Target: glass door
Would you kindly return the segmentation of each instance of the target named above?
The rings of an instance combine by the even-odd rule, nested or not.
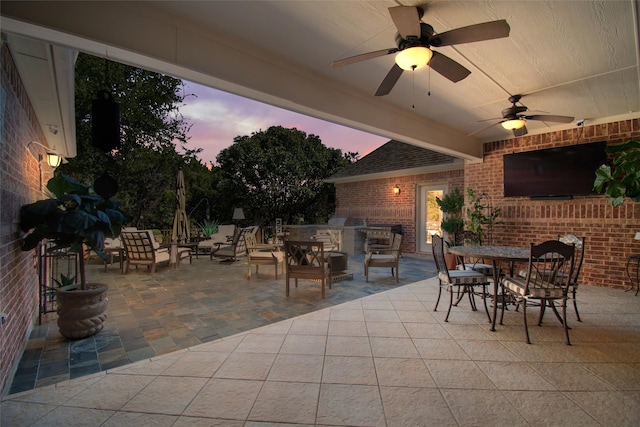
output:
[[[443,233],[440,226],[443,218],[443,214],[436,201],[436,197],[441,199],[447,190],[447,185],[431,186],[419,186],[418,209],[418,245],[417,252],[431,253],[431,241],[434,233],[442,237]]]

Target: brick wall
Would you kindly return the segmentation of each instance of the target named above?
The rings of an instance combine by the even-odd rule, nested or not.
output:
[[[374,180],[350,183],[336,184],[337,196],[336,217],[367,218],[369,224],[378,223],[402,224],[404,236],[403,252],[412,253],[416,251],[416,193],[418,184],[447,182],[450,188],[472,188],[478,193],[485,193],[490,196],[493,206],[502,210],[493,234],[493,243],[499,245],[516,245],[527,246],[532,242],[539,242],[569,233],[587,237],[583,269],[579,282],[593,285],[611,287],[629,287],[629,282],[626,273],[626,260],[629,255],[640,254],[640,242],[633,240],[635,233],[640,230],[640,204],[627,200],[622,207],[611,207],[606,196],[579,196],[569,200],[555,200],[533,201],[527,198],[503,198],[503,154],[575,144],[600,141],[615,143],[640,138],[640,119],[635,119],[518,138],[484,144],[484,162],[465,165],[464,172],[458,171]],[[397,183],[401,189],[401,194],[394,197],[392,189]]]
[[[25,148],[30,141],[46,142],[6,45],[2,44],[0,51],[2,68],[1,77],[1,95],[3,99],[0,147],[0,311],[7,314],[7,323],[0,328],[0,394],[6,394],[11,377],[21,356],[23,348],[38,310],[38,280],[33,253],[20,251],[21,234],[18,227],[20,206],[38,199],[42,197],[41,185],[50,178],[52,171],[45,163],[39,164],[35,157]],[[36,156],[44,152],[41,148],[32,146],[30,150]]]
[[[464,174],[462,170],[415,175],[405,176],[349,183],[336,184],[336,217],[367,219],[368,224],[401,224],[403,236],[402,251],[406,253],[416,253],[416,198],[419,185],[434,183],[447,183],[450,189],[457,188],[463,188],[464,180]],[[393,194],[393,188],[397,184],[401,190],[399,195]]]
[[[465,186],[490,195],[494,206],[501,209],[500,224],[494,228],[494,243],[509,245],[524,245],[549,239],[555,239],[559,235],[569,233],[587,237],[584,263],[579,282],[593,285],[611,287],[629,287],[629,282],[626,273],[626,258],[630,255],[640,253],[640,242],[633,240],[635,233],[640,230],[640,204],[627,199],[622,207],[612,207],[605,195],[577,196],[570,200],[557,200],[533,201],[526,198],[503,198],[503,154],[575,144],[602,141],[617,143],[640,138],[640,119],[636,119],[585,127],[530,136],[485,144],[483,163],[467,165],[465,169]]]

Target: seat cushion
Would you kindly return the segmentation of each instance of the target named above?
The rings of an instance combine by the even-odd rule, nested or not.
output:
[[[255,251],[250,254],[250,260],[259,260],[264,261],[271,260],[275,259],[280,264],[284,259],[284,252],[265,252]]]
[[[453,270],[448,272],[451,279],[451,283],[450,284],[454,285],[473,284],[479,284],[488,283],[488,280],[486,276],[476,271],[472,270]],[[448,280],[447,276],[444,272],[439,273],[439,278],[442,282],[449,283]]]
[[[460,264],[456,266],[456,270],[461,270],[470,269],[474,270],[478,272],[487,276],[493,276],[493,266],[489,264],[479,263],[474,264],[472,263],[467,263],[465,264]]]
[[[170,256],[169,252],[164,252],[158,251],[156,254],[156,262],[159,263],[163,262],[170,261]]]
[[[538,299],[545,298],[562,298],[564,294],[563,288],[558,286],[538,287],[530,286],[528,294],[526,296],[525,294],[527,278],[518,276],[516,277],[508,277],[504,279],[503,284],[506,288],[517,295],[528,298]]]
[[[391,254],[370,254],[368,257],[369,260],[380,261],[395,261],[396,257],[395,255]]]
[[[396,256],[392,254],[380,254],[372,253],[367,255],[365,258],[365,266],[372,267],[395,267],[398,261]]]

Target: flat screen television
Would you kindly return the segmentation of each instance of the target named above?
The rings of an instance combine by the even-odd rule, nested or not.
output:
[[[540,198],[567,197],[593,194],[593,183],[595,179],[595,171],[601,164],[606,163],[606,142],[595,142],[547,149],[516,153],[504,155],[504,197],[523,197]]]

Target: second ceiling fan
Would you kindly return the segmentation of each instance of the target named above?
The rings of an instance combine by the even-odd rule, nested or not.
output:
[[[513,95],[508,98],[512,105],[501,112],[503,118],[488,119],[498,121],[474,132],[468,136],[472,136],[480,132],[496,125],[501,124],[504,129],[512,131],[515,137],[525,136],[528,132],[526,125],[527,120],[534,120],[546,122],[567,123],[571,123],[575,118],[571,116],[544,114],[523,114],[529,111],[528,107],[522,104],[518,105],[523,95]]]
[[[380,50],[358,55],[333,62],[332,67],[339,67],[390,54],[397,53],[395,58],[396,62],[384,79],[375,94],[380,97],[389,93],[405,70],[415,70],[428,64],[432,69],[453,82],[457,82],[467,77],[471,73],[468,69],[445,55],[431,49],[431,47],[437,47],[495,39],[509,36],[510,28],[505,20],[492,21],[459,28],[434,35],[433,26],[420,21],[424,14],[422,7],[403,6],[388,8],[391,17],[398,31],[395,38],[397,47]]]

